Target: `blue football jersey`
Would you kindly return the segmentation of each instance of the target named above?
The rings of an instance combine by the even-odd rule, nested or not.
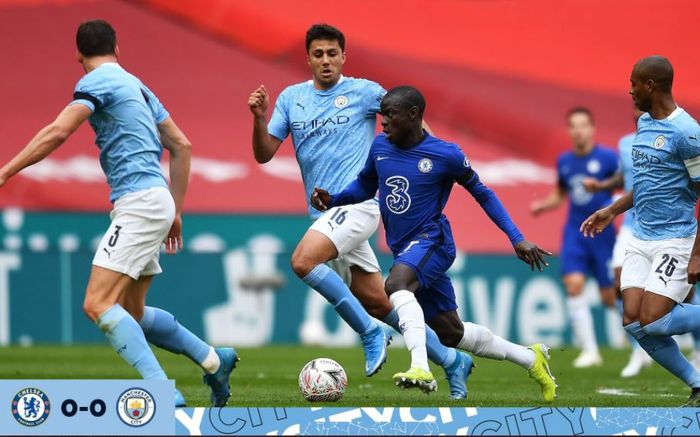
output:
[[[633,230],[635,236],[643,240],[662,240],[688,237],[696,234],[697,224],[694,211],[699,196],[692,183],[700,182],[700,126],[689,114],[679,107],[667,119],[655,120],[647,112],[640,117],[632,151],[633,163],[633,188],[636,218]]]
[[[374,141],[360,178],[375,179],[378,188],[380,211],[386,231],[387,244],[395,255],[405,248],[414,239],[427,239],[448,245],[454,244],[452,233],[448,220],[443,212],[456,178],[469,174],[471,169],[469,161],[458,145],[446,142],[427,134],[422,142],[409,149],[402,149],[390,143],[384,134],[379,134]]]
[[[557,166],[559,186],[567,192],[569,201],[569,208],[567,224],[577,227],[595,211],[610,204],[612,200],[612,192],[606,191],[591,193],[586,191],[582,183],[585,178],[590,177],[600,180],[606,179],[614,175],[618,170],[618,157],[615,152],[596,144],[589,154],[582,156],[578,156],[572,151],[568,151],[560,155]]]
[[[116,63],[105,63],[83,76],[76,86],[71,104],[81,104],[87,106],[92,112],[89,121],[96,135],[96,143],[100,151],[100,163],[111,189],[110,200],[112,203],[124,194],[159,186],[168,187],[160,165],[163,148],[158,133],[157,125],[169,117],[168,113],[154,94],[137,78],[126,71]]]
[[[364,165],[376,129],[376,116],[379,110],[381,100],[386,92],[379,84],[368,80],[342,76],[338,83],[328,90],[316,90],[311,80],[288,87],[278,96],[268,128],[269,134],[281,140],[291,135],[306,192],[306,199],[310,216],[314,218],[321,216],[319,212],[311,207],[309,201],[314,187],[323,187],[333,192],[343,188],[354,179]]]
[[[630,133],[621,138],[618,144],[618,148],[620,159],[620,171],[622,172],[624,181],[624,191],[629,192],[633,190],[633,164],[632,155],[633,141],[636,133]],[[634,207],[625,213],[624,217],[623,226],[633,227],[634,223]]]

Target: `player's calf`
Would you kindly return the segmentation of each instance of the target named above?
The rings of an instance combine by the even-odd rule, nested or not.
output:
[[[449,316],[450,313],[441,313],[427,322],[428,325],[435,331],[439,338],[441,343],[450,347],[457,348],[464,337],[464,325],[459,317]]]

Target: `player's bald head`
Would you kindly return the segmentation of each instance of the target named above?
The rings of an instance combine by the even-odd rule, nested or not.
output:
[[[397,104],[402,107],[408,109],[415,107],[418,109],[418,115],[422,118],[425,110],[426,104],[425,98],[417,88],[410,86],[400,86],[390,89],[382,100],[382,103],[393,104]]]
[[[644,58],[638,61],[634,66],[632,74],[638,78],[641,82],[645,82],[652,80],[661,91],[670,92],[672,88],[674,73],[673,68],[669,60],[664,57],[655,55]]]

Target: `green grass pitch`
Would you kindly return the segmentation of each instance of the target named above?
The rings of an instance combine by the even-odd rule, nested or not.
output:
[[[381,372],[370,378],[365,377],[362,349],[356,348],[322,348],[299,346],[271,346],[238,350],[241,360],[232,375],[232,396],[228,406],[272,406],[295,407],[321,406],[304,401],[297,386],[298,373],[306,362],[319,357],[328,357],[340,362],[348,374],[349,386],[342,400],[325,406],[460,406],[483,407],[538,406],[543,404],[537,384],[528,378],[526,371],[511,363],[476,358],[477,367],[469,378],[469,398],[464,401],[450,401],[449,389],[442,370],[432,365],[432,370],[438,381],[438,392],[430,395],[397,389],[390,380],[393,373],[407,369],[409,362],[408,352],[402,348],[390,348],[388,360]],[[621,379],[618,374],[628,358],[629,350],[602,350],[605,362],[602,367],[581,370],[572,368],[571,363],[578,351],[573,349],[552,350],[552,370],[559,385],[557,406],[621,407],[626,406],[680,406],[687,398],[689,391],[682,383],[655,364],[633,379]],[[41,346],[0,348],[0,379],[138,379],[139,375],[118,357],[108,346]],[[156,350],[156,354],[169,376],[175,380],[190,406],[209,406],[208,388],[203,385],[200,370],[185,357]]]

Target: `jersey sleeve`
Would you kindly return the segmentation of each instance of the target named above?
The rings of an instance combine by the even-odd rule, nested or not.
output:
[[[86,75],[76,84],[73,95],[73,101],[69,104],[82,104],[94,112],[104,105],[108,104],[111,94],[111,90],[107,81],[94,74]]]
[[[375,143],[373,143],[364,167],[355,179],[339,193],[331,194],[331,207],[360,203],[374,197],[378,189],[378,176],[376,172],[375,161]]]
[[[448,176],[452,179],[458,182],[468,181],[468,179],[472,176],[473,172],[470,161],[460,147],[454,144],[450,144],[449,149],[447,167]]]
[[[564,190],[567,190],[567,182],[565,177],[562,171],[563,167],[563,156],[560,156],[557,161],[557,186]]]
[[[272,116],[268,124],[268,133],[283,142],[289,134],[290,130],[288,98],[288,92],[286,88],[278,97],[276,101]]]
[[[387,91],[383,87],[377,83],[372,81],[368,81],[368,84],[364,91],[364,97],[366,105],[366,117],[371,118],[375,117],[380,111],[380,105],[383,98]]]
[[[142,84],[141,92],[144,99],[151,110],[156,124],[159,124],[166,120],[170,115],[163,105],[156,96],[149,88]]]
[[[608,160],[608,170],[606,173],[606,178],[614,175],[620,171],[620,157],[618,153],[614,150],[610,150]]]
[[[684,129],[676,134],[678,148],[677,150],[680,158],[683,162],[693,182],[700,182],[700,126],[696,124],[692,126]]]

